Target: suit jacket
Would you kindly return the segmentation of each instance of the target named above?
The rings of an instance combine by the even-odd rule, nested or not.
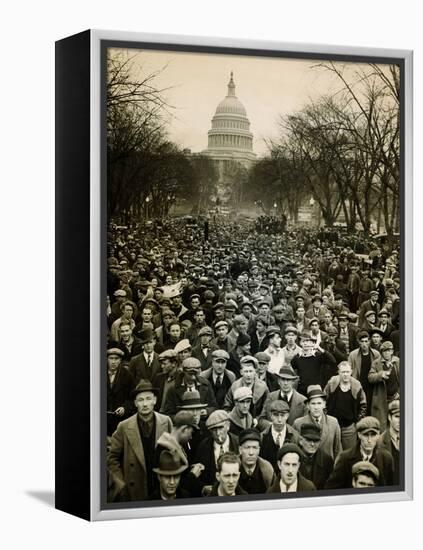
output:
[[[334,417],[323,413],[320,426],[321,430],[321,441],[319,447],[321,449],[334,460],[342,450],[341,437],[341,432],[338,420]],[[315,424],[315,421],[309,413],[304,416],[295,420],[293,428],[300,432],[303,424]]]
[[[129,369],[134,379],[134,384],[137,385],[141,379],[146,379],[152,382],[157,374],[161,371],[161,366],[156,352],[153,352],[153,356],[152,361],[150,366],[148,368],[143,352],[132,358],[129,364]]]
[[[315,491],[316,488],[313,482],[307,479],[298,471],[298,477],[297,492],[310,491]],[[278,475],[277,479],[271,487],[267,491],[267,493],[277,493],[281,494],[280,483],[280,476]]]
[[[201,370],[204,371],[211,367],[212,361],[212,355],[211,355],[213,351],[219,349],[216,345],[210,344],[208,351],[207,358],[204,354],[201,347],[201,343],[192,348],[191,356],[196,358],[200,361],[201,365]]]
[[[274,469],[277,474],[279,473],[279,468],[277,464],[277,453],[279,448],[274,441],[271,431],[271,424],[262,432],[262,440],[260,448],[260,456],[264,459],[271,463]],[[298,445],[300,438],[300,434],[294,428],[287,424],[286,427],[286,432],[285,439],[283,443],[294,443]]]
[[[172,417],[177,413],[178,407],[182,405],[182,397],[186,390],[186,386],[182,384],[183,378],[178,376],[170,386],[165,399],[162,405],[162,412],[167,415]],[[202,377],[198,375],[197,379],[196,388],[199,391],[201,402],[207,404],[207,413],[209,415],[218,407],[214,393],[210,383]]]
[[[288,425],[292,425],[296,419],[305,415],[307,411],[306,401],[306,397],[294,390],[293,391],[290,404],[290,412],[287,421]],[[270,419],[269,407],[272,401],[281,399],[281,391],[277,390],[268,394],[261,413],[258,419],[258,426],[260,430],[263,430],[271,424]]]
[[[266,338],[266,336],[262,339],[260,343],[259,342],[255,329],[248,333],[251,339],[250,346],[251,344],[251,354],[254,355],[258,352],[260,351],[264,351],[267,347],[268,343],[268,338]]]
[[[208,485],[216,483],[216,465],[215,461],[213,441],[212,437],[206,437],[199,445],[194,459],[194,463],[199,463],[203,464],[205,468],[200,475],[199,480],[203,485]],[[229,450],[237,454],[239,453],[238,439],[233,433],[229,433]]]
[[[129,418],[120,423],[111,438],[111,443],[110,450],[108,454],[108,468],[125,486],[131,501],[144,500],[148,498],[147,483],[147,478],[145,457],[138,426],[137,415],[136,413]],[[155,412],[156,426],[155,439],[156,444],[160,436],[165,432],[170,432],[172,428],[172,423],[169,417]]]
[[[352,487],[352,466],[357,462],[361,461],[362,457],[359,443],[354,447],[343,451],[337,458],[333,471],[326,484],[325,488],[330,489],[343,489]],[[394,465],[392,455],[384,449],[376,446],[373,452],[370,462],[378,468],[380,476],[378,486],[389,486],[393,484]]]
[[[107,376],[107,434],[110,435],[114,432],[119,422],[123,420],[132,414],[134,410],[134,406],[131,394],[134,387],[133,377],[125,366],[120,365],[117,370],[113,384],[111,386],[109,376]],[[123,407],[125,410],[125,414],[121,417],[111,414],[119,407]]]
[[[379,361],[372,364],[368,377],[369,383],[372,384],[373,389],[370,414],[378,419],[381,425],[380,429],[383,431],[387,428],[388,404],[388,399],[385,379],[383,377],[383,361]],[[395,376],[399,382],[400,380],[400,363],[398,357],[392,357],[392,367],[390,376]],[[399,395],[393,397],[399,399]]]
[[[213,374],[211,366],[210,368],[202,372],[201,376],[209,382],[214,392],[216,399],[219,408],[223,408],[225,397],[235,379],[236,379],[235,375],[231,370],[225,369],[221,385],[218,389],[213,380]]]
[[[378,317],[380,309],[380,304],[377,302],[373,305],[370,299],[365,301],[361,304],[361,305],[359,313],[359,318],[358,322],[360,326],[362,326],[365,320],[365,314],[369,311],[374,311],[376,315],[376,319]]]
[[[250,412],[254,418],[260,415],[269,392],[266,384],[262,380],[255,379],[252,389],[252,402],[250,408]],[[224,403],[224,409],[230,411],[234,407],[234,403],[233,394],[236,389],[244,385],[242,379],[237,379],[239,380],[235,380],[226,395]]]

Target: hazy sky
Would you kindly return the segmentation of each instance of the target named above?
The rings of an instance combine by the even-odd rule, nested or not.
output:
[[[134,61],[142,73],[148,74],[161,68],[166,67],[156,80],[160,88],[171,88],[165,92],[168,103],[175,107],[169,127],[170,137],[182,147],[189,148],[195,153],[207,148],[207,133],[211,126],[211,120],[218,104],[226,95],[231,69],[234,73],[234,81],[236,85],[236,95],[246,109],[254,138],[253,143],[254,152],[260,156],[267,150],[263,138],[275,137],[278,133],[277,122],[280,115],[286,115],[302,108],[309,100],[340,89],[339,80],[327,71],[313,66],[319,63],[314,60],[297,60],[211,54],[140,50],[130,50],[130,56],[139,51]],[[351,70],[358,68],[357,64],[349,64]]]

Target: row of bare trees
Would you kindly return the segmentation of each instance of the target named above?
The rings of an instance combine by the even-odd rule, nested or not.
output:
[[[167,137],[166,128],[173,108],[165,100],[167,90],[159,87],[160,75],[167,67],[155,72],[149,72],[140,63],[140,53],[131,56],[122,50],[118,51],[111,50],[108,57],[107,100],[107,180],[108,184],[107,205],[109,218],[118,215],[124,217],[133,216],[139,219],[141,216],[162,217],[167,215],[172,205],[179,199],[189,200],[194,212],[200,212],[215,189],[217,178],[217,173],[211,161],[206,157],[188,155]]]
[[[285,213],[293,220],[297,219],[299,207],[304,200],[311,197],[317,202],[326,225],[331,226],[342,216],[350,230],[355,229],[357,222],[367,234],[375,218],[380,226],[384,226],[389,236],[399,228],[400,169],[400,75],[398,66],[367,65],[356,68],[328,62],[317,65],[316,69],[330,72],[340,84],[338,92],[306,105],[301,111],[282,117],[279,124],[280,136],[278,140],[269,143],[269,154],[256,164],[250,175],[250,198],[259,197],[269,208],[273,201],[277,203],[279,211]]]

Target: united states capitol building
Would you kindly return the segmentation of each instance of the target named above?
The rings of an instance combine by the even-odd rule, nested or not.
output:
[[[208,147],[199,153],[195,153],[191,156],[206,156],[212,159],[218,172],[217,197],[217,203],[223,205],[230,201],[234,202],[234,189],[243,184],[239,180],[243,179],[249,168],[256,162],[257,158],[253,150],[253,135],[250,130],[250,124],[245,107],[236,95],[236,88],[232,71],[227,88],[227,94],[218,105],[211,121],[211,128],[208,132]],[[238,193],[237,200],[242,199],[242,189],[240,197]]]

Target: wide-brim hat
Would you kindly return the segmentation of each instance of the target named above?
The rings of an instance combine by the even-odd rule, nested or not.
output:
[[[324,394],[320,385],[309,385],[307,389],[307,396],[306,400],[309,401],[314,398],[318,398],[319,397],[327,399],[326,398],[326,394]]]
[[[160,455],[158,467],[153,468],[153,472],[162,475],[177,475],[183,472],[188,468],[188,464],[184,464],[179,460],[169,451],[163,450]]]
[[[182,403],[178,407],[179,410],[187,410],[194,409],[203,408],[207,407],[207,403],[201,403],[200,393],[196,390],[192,391],[186,391],[182,396]]]
[[[279,372],[275,373],[276,376],[280,378],[287,379],[295,380],[298,378],[294,371],[290,365],[285,365],[280,368]]]
[[[143,329],[139,332],[138,336],[142,344],[144,344],[154,339],[155,339],[156,335],[152,328],[145,328],[147,329]]]

